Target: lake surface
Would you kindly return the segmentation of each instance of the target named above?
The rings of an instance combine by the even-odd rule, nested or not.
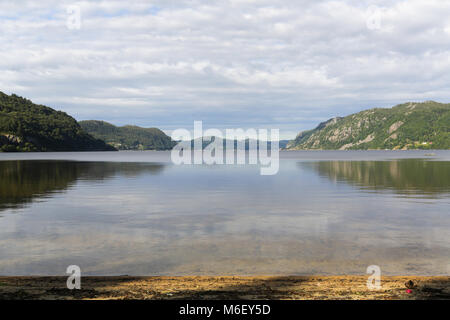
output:
[[[38,153],[18,154],[0,154],[0,275],[65,275],[67,265],[80,265],[83,275],[242,275],[365,274],[368,265],[378,265],[385,275],[450,275],[450,151],[401,151],[335,151],[311,152],[280,152],[280,170],[276,176],[261,176],[257,165],[172,165],[169,152]]]

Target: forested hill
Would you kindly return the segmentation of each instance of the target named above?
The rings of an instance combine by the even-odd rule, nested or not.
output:
[[[430,101],[422,103],[406,103],[390,108],[377,108],[364,111],[344,117],[334,118],[320,124],[314,129],[300,132],[297,137],[288,144],[286,150],[293,150],[324,149],[345,150],[390,149],[394,150],[401,149],[450,149],[450,104],[445,104]]]
[[[91,136],[82,129],[75,119],[63,112],[41,105],[37,105],[26,99],[13,94],[9,95],[0,92],[0,151],[99,151],[116,150],[111,146],[107,145],[106,143]]]
[[[175,144],[170,137],[160,130],[156,128],[144,128],[130,125],[119,127],[104,121],[88,120],[79,122],[82,128],[87,132],[97,138],[105,141],[109,144],[121,150],[170,150]]]

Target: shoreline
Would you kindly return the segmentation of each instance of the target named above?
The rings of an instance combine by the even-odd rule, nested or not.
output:
[[[343,276],[173,276],[93,276],[81,277],[81,290],[69,290],[66,286],[67,277],[55,276],[0,276],[0,300],[81,300],[85,299],[104,300],[215,300],[319,300],[337,299],[352,300],[399,300],[450,299],[450,276],[381,276],[381,290],[369,290],[366,285],[368,276],[343,275]],[[407,288],[406,283],[411,280],[415,285],[411,288]]]

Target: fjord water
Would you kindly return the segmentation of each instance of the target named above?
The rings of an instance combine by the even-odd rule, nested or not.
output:
[[[385,275],[450,275],[450,151],[401,151],[391,152],[377,151],[325,152],[281,152],[280,169],[277,175],[261,177],[258,165],[172,165],[169,152],[41,153],[0,154],[0,275],[64,275],[68,265],[79,265],[83,275],[240,275],[365,274],[368,265],[378,265]]]

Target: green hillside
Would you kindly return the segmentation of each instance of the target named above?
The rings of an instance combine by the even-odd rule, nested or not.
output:
[[[406,103],[390,108],[377,108],[364,111],[344,117],[334,118],[320,124],[314,129],[302,132],[286,146],[286,150],[323,149],[335,150],[380,149],[450,149],[450,104],[445,104],[429,101],[422,103]]]
[[[114,148],[95,138],[85,132],[80,126],[75,119],[63,112],[41,105],[37,105],[26,99],[13,94],[8,96],[0,91],[0,151],[96,151],[115,150]]]
[[[107,143],[121,150],[170,150],[175,144],[170,137],[160,130],[156,128],[145,128],[127,125],[127,126],[118,127],[104,121],[90,120],[78,122],[84,130],[98,139],[104,140]]]

